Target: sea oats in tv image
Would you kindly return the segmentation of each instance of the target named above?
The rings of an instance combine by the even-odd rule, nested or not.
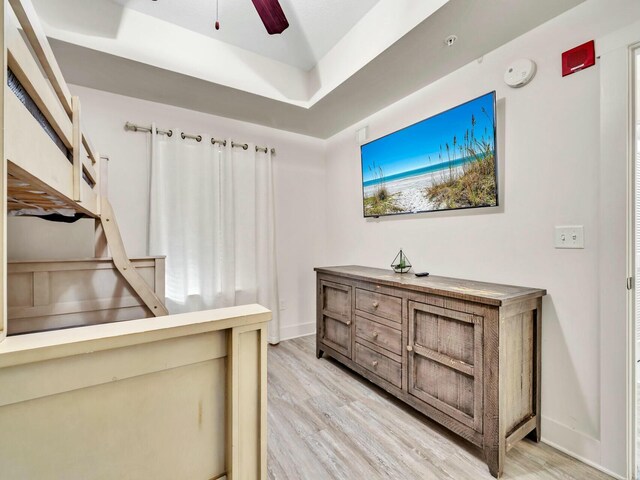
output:
[[[364,212],[364,217],[494,206],[498,206],[496,167],[495,91],[361,146]]]

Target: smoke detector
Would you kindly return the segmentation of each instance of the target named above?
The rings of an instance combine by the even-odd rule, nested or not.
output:
[[[529,59],[521,59],[515,61],[508,66],[504,76],[504,80],[507,85],[513,88],[520,88],[528,84],[535,76],[537,68],[535,62]]]

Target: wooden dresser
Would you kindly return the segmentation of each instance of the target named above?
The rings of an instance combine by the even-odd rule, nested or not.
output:
[[[317,275],[317,356],[327,355],[334,358],[434,420],[483,449],[485,459],[493,476],[498,477],[502,472],[506,453],[514,443],[526,436],[538,442],[540,438],[540,375],[541,303],[546,290],[494,284],[434,276],[418,278],[413,273],[396,275],[393,271],[359,266],[315,268]]]

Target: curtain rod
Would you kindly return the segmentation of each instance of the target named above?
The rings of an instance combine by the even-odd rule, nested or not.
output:
[[[125,129],[127,131],[151,133],[152,131],[151,126],[143,126],[135,124],[131,122],[125,122]],[[181,139],[192,139],[198,142],[202,141],[202,135],[188,134],[184,132],[181,132]],[[172,130],[163,130],[156,127],[156,133],[170,137],[174,134]],[[226,140],[216,139],[212,137],[211,140],[211,144],[214,145],[218,144],[226,147],[227,142]],[[248,143],[240,143],[232,142],[232,147],[238,147],[247,150],[248,148]],[[266,153],[269,151],[268,147],[264,147],[256,146],[254,150]],[[276,154],[275,148],[271,148],[271,153]]]

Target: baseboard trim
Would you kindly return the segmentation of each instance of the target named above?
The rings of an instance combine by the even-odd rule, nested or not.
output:
[[[315,334],[316,330],[316,321],[302,324],[281,327],[281,341],[302,337],[310,335]]]
[[[542,429],[543,435],[541,439],[542,442],[610,476],[619,480],[625,480],[624,476],[618,474],[609,470],[598,463],[592,458],[599,458],[601,446],[599,440],[569,427],[547,417],[542,416]],[[561,445],[570,445],[574,446],[575,450],[571,450]]]
[[[567,449],[543,437],[541,440],[544,443],[579,461],[616,479],[621,480],[628,480],[622,476],[615,473],[598,464]]]

